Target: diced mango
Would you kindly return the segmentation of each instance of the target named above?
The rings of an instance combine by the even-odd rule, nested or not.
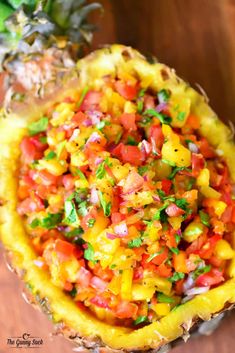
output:
[[[120,276],[116,276],[116,274],[112,279],[110,283],[109,284],[108,288],[113,294],[118,295],[120,292],[121,283],[121,279]]]
[[[187,226],[183,233],[183,238],[188,242],[192,242],[197,239],[200,235],[202,235],[204,231],[204,227],[202,223],[195,221],[193,221]]]
[[[209,186],[210,176],[210,174],[209,169],[205,168],[201,170],[197,178],[196,182],[198,186]]]
[[[218,199],[221,197],[221,194],[217,191],[209,186],[201,186],[200,188],[200,192],[207,198],[211,198]]]
[[[121,298],[124,300],[128,300],[128,301],[132,299],[132,287],[133,273],[133,269],[126,269],[125,271],[124,269],[121,278]]]
[[[170,217],[169,216],[168,221],[173,228],[174,230],[178,230],[181,226],[181,224],[183,221],[183,217],[181,216],[177,217]]]
[[[154,277],[147,277],[143,279],[143,284],[146,286],[152,287],[155,286],[155,287],[158,291],[163,293],[167,295],[169,295],[171,291],[172,286],[171,282],[170,282],[165,278],[163,278],[159,276],[155,275]]]
[[[152,287],[145,286],[141,284],[133,284],[132,289],[132,300],[137,300],[135,301],[144,300],[150,300],[153,296],[156,290],[154,286]]]
[[[218,257],[223,260],[228,260],[232,259],[235,255],[235,251],[233,250],[231,246],[226,240],[222,239],[217,242],[217,243],[214,251],[217,257]]]
[[[124,113],[131,113],[129,114],[133,113],[136,113],[136,105],[133,103],[129,101],[126,101],[125,105],[124,106]]]
[[[157,180],[162,180],[167,178],[170,174],[172,170],[172,168],[169,164],[165,163],[160,159],[154,161],[154,165],[153,165],[155,173]]]
[[[163,144],[162,151],[162,158],[166,160],[179,167],[189,167],[191,164],[191,154],[190,150],[183,146],[180,142],[179,136],[173,132],[173,131],[170,127],[170,126],[162,124],[162,130],[165,137],[167,141]]]
[[[58,161],[57,159],[47,160],[42,159],[40,160],[39,161],[39,166],[46,170],[50,173],[55,176],[59,176],[66,172],[68,165],[65,161]]]
[[[161,316],[165,316],[170,313],[171,308],[169,303],[158,303],[151,306],[151,308],[155,311],[157,315]]]

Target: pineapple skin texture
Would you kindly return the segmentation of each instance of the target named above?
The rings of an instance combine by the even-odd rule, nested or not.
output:
[[[0,119],[0,139],[1,143],[0,156],[0,198],[1,202],[0,213],[1,224],[0,228],[1,240],[10,256],[13,266],[26,284],[30,291],[30,297],[40,306],[45,298],[48,305],[46,312],[52,317],[54,322],[60,325],[65,336],[69,337],[73,336],[75,343],[88,349],[103,352],[118,352],[157,351],[178,338],[183,337],[196,322],[200,320],[206,321],[229,308],[235,303],[235,278],[230,279],[220,286],[196,297],[190,301],[180,306],[159,321],[137,330],[124,327],[117,327],[99,320],[90,313],[81,309],[58,288],[51,283],[49,275],[39,268],[33,262],[36,256],[31,246],[22,221],[16,210],[17,200],[17,176],[18,160],[20,156],[19,145],[26,132],[26,127],[29,121],[38,119],[48,108],[52,103],[57,102],[69,95],[76,96],[76,87],[98,88],[103,84],[102,77],[106,75],[116,76],[128,73],[137,75],[141,81],[142,88],[151,87],[154,91],[161,88],[170,89],[174,94],[184,95],[191,103],[191,112],[200,118],[200,133],[207,137],[209,141],[219,153],[223,154],[230,169],[231,176],[235,182],[235,165],[234,161],[235,147],[230,129],[222,123],[208,105],[203,97],[178,77],[173,70],[162,64],[158,63],[151,64],[139,53],[131,48],[120,45],[112,45],[112,46],[92,53],[77,63],[76,74],[77,78],[64,84],[63,89],[59,89],[54,94],[43,100],[30,97],[24,103],[13,105],[11,113],[4,119]],[[232,277],[235,273],[234,267],[230,271]],[[234,258],[231,263],[235,263]]]

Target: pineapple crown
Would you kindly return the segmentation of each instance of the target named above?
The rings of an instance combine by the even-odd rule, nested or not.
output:
[[[93,36],[93,31],[97,28],[92,24],[88,23],[87,18],[91,11],[103,8],[99,3],[95,2],[87,4],[87,0],[8,0],[8,4],[0,0],[0,67],[3,67],[5,59],[11,57],[11,59],[22,54],[32,54],[43,50],[50,47],[55,47],[61,49],[70,48],[70,53],[72,48],[72,56],[75,58],[82,55],[84,48],[90,44]]]

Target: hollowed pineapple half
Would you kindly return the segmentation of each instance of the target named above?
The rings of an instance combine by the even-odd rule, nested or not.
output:
[[[226,310],[232,308],[235,301],[235,262],[233,253],[234,235],[230,236],[225,248],[221,245],[222,251],[228,251],[229,255],[221,255],[226,262],[226,280],[204,293],[192,296],[190,300],[178,304],[168,313],[158,316],[156,320],[148,324],[135,326],[103,319],[92,310],[88,310],[85,306],[80,306],[59,286],[52,279],[48,269],[38,266],[36,262],[38,255],[33,246],[27,230],[24,219],[17,211],[19,171],[21,155],[20,145],[23,139],[28,133],[28,126],[42,117],[54,106],[68,97],[72,99],[78,99],[85,91],[102,89],[108,79],[117,78],[131,80],[138,80],[140,90],[148,90],[153,96],[160,91],[170,92],[172,99],[184,103],[180,109],[186,110],[199,119],[200,125],[198,129],[200,135],[205,137],[218,155],[223,157],[229,169],[231,179],[235,182],[235,170],[234,157],[235,149],[232,133],[229,128],[221,122],[202,96],[177,76],[173,70],[158,62],[150,63],[139,53],[131,48],[119,45],[114,45],[94,52],[83,59],[79,60],[72,79],[64,83],[63,87],[56,88],[54,94],[42,100],[31,97],[26,97],[24,102],[11,102],[9,109],[5,112],[0,122],[1,160],[0,170],[1,226],[1,238],[6,250],[10,256],[13,266],[28,288],[32,300],[42,306],[67,337],[73,339],[75,343],[85,349],[103,352],[120,352],[155,351],[167,349],[173,341],[181,337],[185,337],[198,322],[210,320]],[[165,120],[162,124],[165,137],[165,149],[162,153],[167,161],[171,160],[170,168],[188,168],[189,164],[186,160],[188,156],[183,147],[177,142],[183,157],[178,161],[170,147],[172,130]],[[208,192],[211,198],[218,199],[218,192],[204,184],[207,172],[203,172],[197,178],[197,187],[203,193]],[[111,111],[117,98],[114,94],[109,96],[104,103],[114,115],[119,115],[118,111]],[[176,132],[182,127],[184,116],[177,120],[172,112],[172,125]],[[195,234],[187,230],[184,241],[192,242]],[[134,107],[130,104],[125,107],[128,114],[132,114]],[[59,118],[57,113],[53,119]],[[99,237],[97,232],[93,237]],[[157,240],[153,238],[153,243]]]

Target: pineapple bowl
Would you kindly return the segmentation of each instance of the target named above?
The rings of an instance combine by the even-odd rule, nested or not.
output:
[[[225,311],[233,307],[235,300],[235,253],[234,249],[235,207],[233,194],[235,174],[235,167],[233,163],[235,149],[232,132],[219,119],[207,103],[205,98],[178,77],[172,69],[158,62],[150,63],[138,52],[131,48],[120,45],[114,45],[91,53],[79,61],[50,93],[39,97],[29,92],[20,101],[13,96],[4,106],[0,123],[1,158],[0,175],[0,197],[1,239],[17,272],[25,283],[31,301],[42,307],[66,336],[85,350],[97,352],[165,352],[180,338],[185,338],[202,323],[201,331],[209,330]]]

